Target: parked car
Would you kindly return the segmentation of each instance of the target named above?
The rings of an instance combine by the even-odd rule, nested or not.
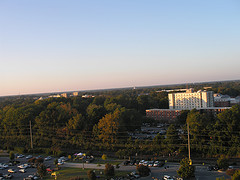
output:
[[[17,172],[13,169],[8,169],[8,172],[13,173]]]
[[[16,156],[18,157],[16,158],[23,158],[25,156],[21,154]]]
[[[135,178],[140,178],[140,175],[138,174],[134,171],[129,174]]]
[[[174,180],[168,175],[164,175],[164,178],[162,179],[167,180]]]
[[[58,165],[63,165],[65,163],[61,161],[60,162],[59,160]]]
[[[31,155],[29,155],[25,157],[27,158],[25,159],[30,159],[34,156]]]
[[[46,161],[53,159],[51,158],[53,157],[49,156],[43,159]]]
[[[11,174],[7,174],[3,175],[3,178],[8,179],[12,179],[13,177],[13,175]]]
[[[124,164],[125,166],[129,164],[131,162],[129,161],[124,161]]]
[[[27,171],[24,169],[20,169],[19,172],[24,173]]]

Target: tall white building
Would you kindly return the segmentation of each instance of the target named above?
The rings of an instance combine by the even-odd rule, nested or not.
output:
[[[196,109],[203,108],[214,107],[214,102],[213,91],[202,91],[194,92],[193,89],[187,89],[186,92],[180,93],[170,93],[168,94],[169,104],[169,109],[174,109],[185,110],[183,109],[190,110],[196,108]]]

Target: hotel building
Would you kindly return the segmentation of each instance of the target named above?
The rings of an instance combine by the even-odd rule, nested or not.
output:
[[[213,91],[202,91],[194,92],[193,89],[187,89],[186,92],[180,93],[170,93],[168,94],[169,104],[169,109],[188,110],[194,109],[194,108],[198,109],[203,108],[214,107],[214,102]]]

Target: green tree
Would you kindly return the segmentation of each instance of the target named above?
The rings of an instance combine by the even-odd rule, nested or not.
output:
[[[96,180],[96,175],[94,171],[93,170],[89,170],[87,173],[88,177],[89,180]]]
[[[225,156],[221,155],[217,161],[217,164],[220,169],[227,169],[229,165],[228,162],[228,160]]]
[[[143,177],[148,176],[151,171],[149,168],[149,167],[142,165],[137,165],[136,168],[137,171],[141,177]]]
[[[176,146],[178,143],[179,145],[179,138],[178,133],[176,129],[175,125],[171,124],[168,128],[166,133],[166,137],[165,141],[168,148],[171,152],[175,151],[177,149]]]
[[[178,175],[183,178],[189,178],[194,176],[195,168],[194,166],[190,165],[189,159],[187,158],[183,159],[182,159],[180,163],[181,166],[180,167],[178,171],[177,172]]]
[[[239,170],[235,171],[235,172],[232,177],[232,180],[240,180],[240,170]]]
[[[12,162],[15,158],[15,156],[14,152],[11,151],[9,154],[9,157]]]
[[[108,164],[105,164],[104,174],[109,177],[110,177],[115,175],[114,166],[112,164],[106,163]]]
[[[104,144],[108,147],[113,144],[116,143],[117,143],[118,134],[119,128],[119,124],[120,112],[118,109],[113,112],[115,113],[111,113],[107,114],[101,119],[100,120],[98,124],[98,138],[103,141]]]
[[[37,172],[41,178],[42,179],[45,175],[46,177],[47,171],[46,170],[46,166],[43,164],[39,164],[37,168]]]

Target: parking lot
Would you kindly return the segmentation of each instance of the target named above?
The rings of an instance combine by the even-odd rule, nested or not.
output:
[[[21,180],[22,180],[30,175],[32,175],[36,174],[37,170],[38,169],[30,167],[25,169],[27,171],[24,173],[18,171],[22,168],[17,167],[22,164],[29,164],[28,161],[29,160],[25,158],[27,157],[18,158],[14,160],[21,162],[19,164],[11,166],[9,164],[9,157],[0,157],[0,163],[3,163],[8,165],[8,167],[4,169],[0,170],[0,173],[3,174],[11,174],[13,175],[12,179]],[[44,161],[44,164],[47,166],[51,166],[49,167],[54,168],[55,165],[53,164],[54,158],[53,159],[46,161]],[[9,169],[13,169],[17,172],[13,173],[9,173],[8,171]]]

